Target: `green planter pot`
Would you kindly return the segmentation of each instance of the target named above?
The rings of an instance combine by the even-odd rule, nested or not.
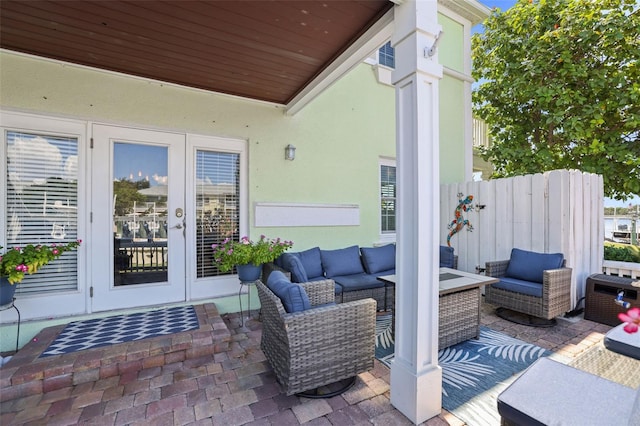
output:
[[[14,295],[16,290],[17,284],[11,285],[6,277],[0,277],[0,307],[3,307],[9,305],[13,302]]]
[[[261,265],[257,266],[252,264],[247,264],[243,265],[237,265],[236,268],[240,282],[255,282],[260,278],[262,269]]]

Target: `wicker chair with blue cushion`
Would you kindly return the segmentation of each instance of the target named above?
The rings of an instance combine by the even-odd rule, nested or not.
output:
[[[376,303],[373,299],[364,299],[335,305],[334,281],[330,279],[303,283],[293,283],[280,271],[272,271],[269,276],[267,286],[258,280],[256,284],[261,304],[262,335],[261,347],[277,378],[287,395],[295,394],[327,386],[356,376],[374,367]]]
[[[502,308],[539,318],[550,320],[571,310],[571,301],[570,297],[572,269],[564,267],[564,258],[562,253],[540,253],[513,248],[511,253],[511,257],[507,260],[486,262],[486,275],[500,279],[500,282],[485,287],[485,301]]]

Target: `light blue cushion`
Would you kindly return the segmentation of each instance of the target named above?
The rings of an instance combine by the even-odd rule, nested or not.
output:
[[[322,265],[325,272],[326,277],[330,278],[336,276],[356,274],[363,273],[364,271],[360,257],[360,251],[358,246],[354,245],[343,249],[331,250],[321,250]]]
[[[448,246],[444,246],[440,245],[440,257],[439,266],[443,267],[454,268],[454,249]]]
[[[309,281],[306,271],[299,257],[292,253],[284,253],[281,257],[281,267],[290,272],[292,282],[297,283],[301,283]]]
[[[360,249],[365,270],[369,274],[375,274],[382,271],[390,270],[395,268],[395,259],[396,251],[394,243],[379,247],[365,248]]]
[[[293,254],[299,257],[306,273],[308,280],[312,280],[315,278],[323,276],[323,272],[321,256],[321,252],[318,246],[305,251],[294,253]]]
[[[526,281],[513,278],[502,277],[498,283],[491,284],[494,288],[498,288],[536,297],[542,297],[543,289],[543,284],[538,282]]]
[[[295,283],[291,283],[282,271],[274,271],[269,276],[267,282],[267,286],[275,295],[279,297],[286,312],[290,313],[302,311],[309,309],[311,306],[309,299],[303,287]]]
[[[539,253],[513,248],[511,254],[510,260],[504,276],[521,280],[543,283],[543,271],[562,268],[563,262],[563,253]]]

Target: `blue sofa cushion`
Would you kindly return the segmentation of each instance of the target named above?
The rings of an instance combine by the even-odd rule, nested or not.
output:
[[[308,280],[312,280],[315,278],[324,276],[323,271],[320,247],[315,247],[305,251],[293,253],[299,257],[306,273]]]
[[[563,253],[539,253],[513,248],[511,254],[510,260],[505,273],[506,277],[527,281],[543,283],[543,271],[561,268],[563,264]]]
[[[498,283],[491,284],[494,288],[498,288],[532,296],[537,297],[542,297],[543,289],[543,284],[541,283],[510,278],[506,277],[502,277]]]
[[[442,246],[441,244],[440,249],[440,256],[439,254],[440,259],[439,266],[443,267],[454,268],[454,248],[447,246]]]
[[[312,308],[307,294],[303,287],[295,283],[291,283],[282,271],[274,271],[269,276],[267,282],[267,286],[275,295],[279,297],[282,302],[285,311],[289,313],[303,311]]]
[[[360,290],[384,287],[384,283],[376,278],[374,275],[367,274],[363,272],[364,273],[341,276],[336,276],[332,278],[334,281],[342,287],[342,293],[346,292]]]
[[[364,271],[360,257],[360,251],[358,246],[354,245],[346,248],[334,250],[320,250],[322,262],[322,266],[325,272],[326,277],[331,278],[338,276],[364,273]]]
[[[394,243],[379,247],[361,248],[360,249],[365,270],[369,274],[375,274],[382,271],[393,269],[395,268],[395,258],[396,252]]]
[[[299,256],[293,253],[284,253],[280,258],[281,267],[291,273],[291,278],[292,282],[297,283],[301,283],[309,281],[306,271]]]

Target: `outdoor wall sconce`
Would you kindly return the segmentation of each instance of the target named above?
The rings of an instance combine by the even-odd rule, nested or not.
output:
[[[285,148],[285,159],[288,160],[293,161],[295,158],[295,153],[296,149],[294,145],[288,144]]]

